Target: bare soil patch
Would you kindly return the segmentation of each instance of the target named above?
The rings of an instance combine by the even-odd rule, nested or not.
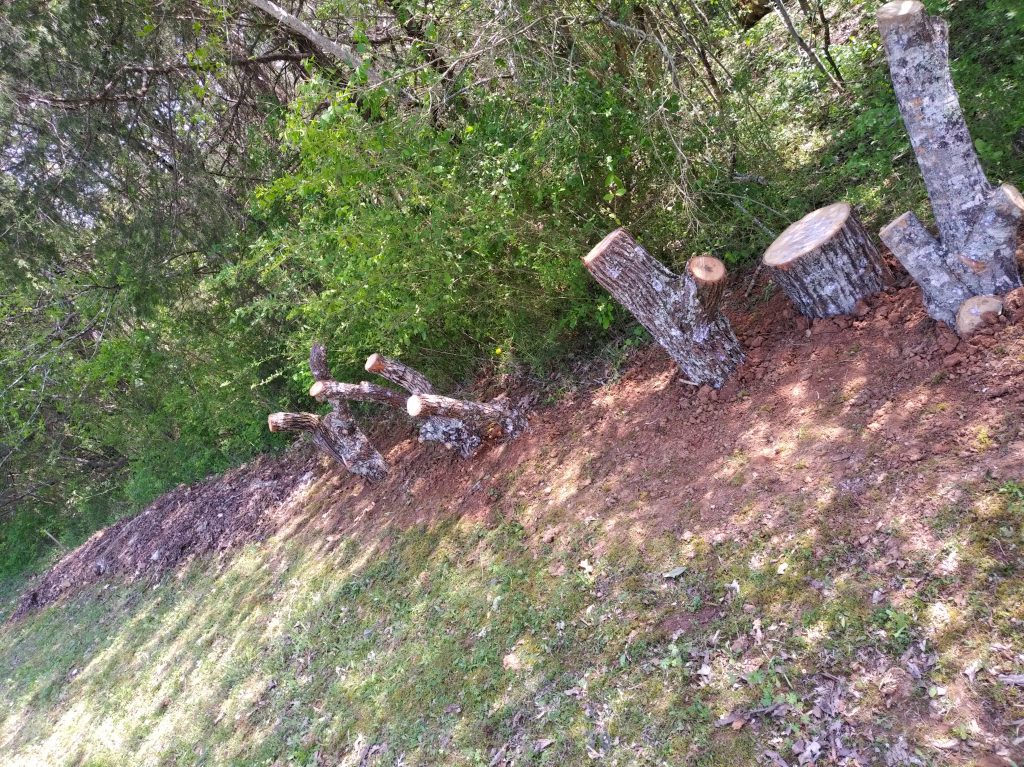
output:
[[[483,520],[514,517],[538,540],[558,540],[559,519],[571,514],[591,519],[601,532],[599,548],[669,530],[695,545],[709,545],[769,528],[780,534],[816,525],[824,538],[837,526],[872,537],[883,514],[907,517],[910,530],[930,513],[915,502],[922,490],[948,485],[951,497],[959,483],[983,477],[1013,479],[1023,476],[1024,332],[1005,318],[964,342],[925,316],[917,288],[903,284],[873,298],[856,316],[813,322],[794,314],[782,295],[749,306],[733,322],[748,357],[738,374],[719,392],[682,383],[667,356],[656,346],[637,352],[618,381],[566,396],[557,405],[533,411],[528,433],[514,443],[489,445],[471,462],[416,440],[411,425],[390,423],[373,437],[393,468],[389,478],[370,488],[302,445],[280,457],[266,457],[194,486],[176,488],[139,514],[99,532],[36,580],[14,614],[23,615],[97,579],[154,577],[200,555],[217,554],[273,534],[313,531],[312,544],[330,547],[339,536],[432,523],[452,515]],[[901,549],[933,545],[922,520],[919,538],[911,534],[878,550],[877,567],[898,558]],[[785,502],[800,495],[817,501],[817,511],[796,513]],[[884,490],[890,503],[864,505],[863,498]],[[750,514],[752,497],[765,501]]]

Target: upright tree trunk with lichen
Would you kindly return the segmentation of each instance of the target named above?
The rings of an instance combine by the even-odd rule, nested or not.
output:
[[[607,236],[583,259],[586,267],[598,282],[645,327],[674,360],[692,384],[708,384],[719,389],[743,359],[742,349],[728,321],[720,310],[726,275],[724,265],[716,259],[707,256],[690,259],[682,275],[675,275],[656,260],[624,229],[619,228]]]
[[[456,399],[440,395],[424,393],[410,397],[407,403],[407,411],[414,417],[426,416],[456,419],[461,423],[472,424],[474,428],[485,433],[493,427],[499,428],[506,438],[515,438],[525,430],[527,422],[521,411],[498,402],[481,403]]]
[[[948,25],[943,19],[929,16],[918,0],[897,0],[882,7],[878,13],[878,25],[889,61],[895,93],[929,196],[940,237],[934,237],[912,213],[906,213],[881,230],[882,239],[921,287],[929,316],[955,327],[957,313],[962,303],[971,297],[1006,293],[1022,284],[1015,258],[1019,235],[1019,223],[1024,216],[1024,197],[1009,183],[993,188],[982,170],[954,88],[949,66]]]
[[[351,419],[333,411],[325,416],[308,413],[273,413],[268,418],[268,425],[271,432],[293,431],[310,433],[313,443],[323,452],[341,464],[351,473],[361,477],[372,483],[383,480],[388,474],[387,464],[365,435]]]

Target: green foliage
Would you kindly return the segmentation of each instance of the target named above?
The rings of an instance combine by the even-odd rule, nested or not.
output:
[[[504,17],[485,4],[392,4],[409,39],[380,44],[376,14],[352,3],[313,3],[305,18],[334,34],[351,29],[351,47],[366,59],[359,72],[295,53],[308,47],[226,4],[106,0],[98,3],[14,3],[0,23],[0,126],[10,150],[0,152],[0,313],[0,574],[21,570],[52,549],[49,534],[69,544],[179,482],[193,481],[285,442],[266,433],[263,417],[274,409],[309,409],[306,357],[312,338],[325,339],[337,377],[359,380],[370,352],[398,355],[450,389],[483,372],[548,369],[631,333],[628,316],[587,276],[578,259],[611,228],[626,225],[649,250],[677,270],[695,253],[713,253],[735,271],[752,262],[784,227],[814,208],[842,198],[859,205],[870,229],[911,208],[927,219],[926,195],[889,84],[871,7],[848,1],[831,6],[834,56],[849,85],[840,95],[804,60],[774,13],[747,30],[738,20],[748,6],[617,2],[605,7],[519,3]],[[933,1],[929,8],[950,19],[954,76],[979,154],[992,180],[1024,179],[1023,15],[1014,0],[961,3]],[[795,22],[820,49],[817,24],[798,14]],[[248,59],[269,54],[281,57],[260,70]],[[385,85],[367,89],[372,65]]]

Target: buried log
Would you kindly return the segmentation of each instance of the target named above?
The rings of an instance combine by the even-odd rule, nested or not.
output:
[[[965,300],[977,296],[1004,294],[1022,285],[1015,255],[1020,236],[1019,223],[1024,217],[1024,199],[1016,188],[1008,184],[993,188],[982,170],[953,85],[949,64],[948,25],[943,19],[930,16],[919,0],[898,0],[881,7],[876,18],[885,48],[896,98],[927,189],[940,237],[934,237],[913,213],[905,213],[881,230],[881,238],[920,286],[928,315],[955,327],[958,310]]]
[[[720,260],[705,256],[690,259],[682,275],[675,275],[654,258],[621,227],[605,237],[583,260],[585,266],[598,282],[645,327],[674,360],[691,383],[720,388],[743,359],[742,349],[728,321],[719,309],[726,279],[726,269]]]
[[[1003,311],[1003,301],[998,297],[990,295],[972,297],[964,301],[958,309],[956,320],[956,331],[959,336],[966,338],[982,327],[988,324],[989,320],[995,321]]]
[[[763,261],[773,280],[802,314],[814,318],[832,317],[851,313],[859,301],[881,291],[893,277],[867,232],[847,202],[838,202],[810,213],[786,229],[765,252]]]
[[[521,411],[495,402],[483,403],[461,400],[440,395],[424,393],[411,396],[407,402],[407,412],[414,417],[442,417],[456,419],[463,423],[471,424],[483,431],[498,427],[507,438],[515,438],[525,429],[527,422]]]
[[[383,458],[353,421],[334,411],[324,416],[308,413],[292,413],[282,412],[271,414],[268,418],[268,426],[272,432],[292,431],[310,433],[314,444],[322,451],[341,464],[351,473],[362,477],[372,483],[384,479],[388,473],[388,467]]]
[[[357,425],[348,408],[347,400],[356,398],[342,396],[340,390],[325,386],[318,388],[319,400],[331,402],[332,412],[324,416],[308,413],[276,413],[268,416],[268,426],[272,432],[288,431],[309,432],[316,446],[345,467],[349,472],[362,477],[371,482],[378,482],[388,474],[388,468],[384,459]],[[315,378],[326,383],[331,377],[324,346],[319,343],[312,343],[309,362],[311,372]]]
[[[461,457],[468,458],[475,454],[483,442],[480,430],[455,417],[448,417],[441,415],[430,415],[422,424],[419,431],[419,441],[424,442],[437,442],[449,449],[457,450]],[[421,395],[434,394],[435,390],[430,381],[420,372],[396,360],[374,353],[365,362],[365,369],[382,377],[404,388],[412,395]],[[401,398],[401,406],[405,405],[405,398]]]

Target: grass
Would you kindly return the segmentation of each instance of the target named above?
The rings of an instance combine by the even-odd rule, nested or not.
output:
[[[930,557],[910,558],[900,568],[897,588],[889,573],[870,571],[874,540],[856,548],[857,527],[842,524],[829,530],[696,546],[667,534],[594,554],[592,525],[571,520],[559,542],[539,543],[515,522],[445,522],[370,539],[340,538],[329,550],[298,538],[247,549],[219,566],[205,561],[154,584],[104,584],[0,631],[2,765],[344,764],[490,764],[498,750],[536,764],[630,763],[719,765],[751,763],[767,742],[784,751],[820,735],[823,723],[814,703],[824,681],[841,677],[884,731],[941,704],[969,656],[1011,671],[1020,665],[1022,609],[1020,551],[1024,541],[1024,485],[978,488],[961,524],[956,574],[937,577]],[[897,712],[888,707],[874,668],[901,668],[907,657],[930,657],[935,671],[913,686]],[[1020,693],[993,680],[980,681],[969,702],[979,708],[1024,709]],[[720,727],[715,722],[731,713],[784,705],[784,717]],[[874,742],[844,719],[851,742],[870,752]],[[981,725],[973,719],[950,715],[959,734]],[[674,580],[661,575],[685,558],[687,571]]]

